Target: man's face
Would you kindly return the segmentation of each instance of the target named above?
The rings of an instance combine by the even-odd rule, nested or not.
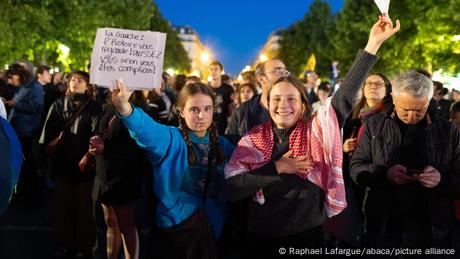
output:
[[[45,71],[41,74],[38,74],[38,79],[42,82],[46,84],[50,83],[51,81],[51,77],[52,77],[49,71],[47,70],[43,70]]]
[[[211,65],[210,68],[211,76],[213,80],[219,80],[221,77],[222,71],[219,65]]]
[[[415,97],[408,94],[404,92],[400,92],[402,93],[396,94],[392,93],[394,106],[395,106],[395,110],[397,115],[400,120],[407,124],[415,124],[419,122],[424,118],[426,113],[429,106],[429,99],[425,97]]]
[[[61,83],[62,77],[62,73],[58,72],[56,72],[54,73],[53,84],[56,85],[58,84]]]
[[[310,72],[307,76],[307,83],[311,85],[315,85],[317,84],[318,76],[315,72]]]
[[[274,59],[276,60],[270,60],[265,63],[265,65],[264,70],[265,70],[264,74],[260,75],[259,75],[257,79],[264,89],[268,90],[280,77],[289,75],[289,73],[286,69],[284,63],[279,60]]]

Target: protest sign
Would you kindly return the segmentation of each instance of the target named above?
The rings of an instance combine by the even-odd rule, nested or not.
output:
[[[120,78],[124,80],[129,90],[139,90],[152,89],[161,85],[161,77],[163,70],[163,63],[166,37],[165,33],[158,32],[129,30],[112,28],[98,28],[91,58],[90,82],[101,87],[111,88],[115,87],[115,81]]]

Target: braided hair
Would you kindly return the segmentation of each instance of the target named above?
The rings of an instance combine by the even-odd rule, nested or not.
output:
[[[180,112],[184,111],[185,104],[189,97],[200,93],[208,96],[212,99],[213,105],[215,102],[214,92],[206,85],[200,82],[187,83],[179,93],[178,98],[176,105],[177,110]],[[182,134],[187,146],[188,156],[188,161],[189,165],[195,161],[196,157],[193,150],[192,145],[192,141],[190,137],[189,131],[191,131],[183,117],[179,115],[179,129],[181,130]],[[218,144],[218,137],[217,128],[212,122],[211,125],[207,130],[210,134],[210,144],[214,153],[213,155],[216,159],[218,164],[222,163],[224,160],[224,156],[223,152]]]

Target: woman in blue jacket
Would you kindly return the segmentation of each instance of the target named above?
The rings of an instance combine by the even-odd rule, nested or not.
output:
[[[226,187],[223,169],[234,148],[226,139],[218,136],[216,128],[213,124],[214,96],[212,90],[202,83],[187,84],[180,92],[176,106],[180,113],[179,128],[167,126],[157,123],[140,109],[134,108],[128,101],[132,92],[127,90],[123,80],[117,80],[117,88],[112,93],[112,101],[125,125],[129,130],[131,135],[141,147],[148,151],[154,170],[154,191],[159,201],[156,213],[156,221],[164,235],[161,239],[165,243],[158,247],[168,253],[163,255],[167,258],[217,258],[215,240],[219,238],[224,223],[226,204]]]

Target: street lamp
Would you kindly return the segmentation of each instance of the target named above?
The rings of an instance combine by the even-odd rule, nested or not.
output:
[[[172,76],[176,73],[174,73],[174,69],[173,68],[169,68],[165,71],[171,76]]]
[[[259,56],[259,60],[262,62],[264,62],[268,60],[268,58],[266,54],[262,54]]]
[[[203,63],[207,63],[208,62],[210,58],[208,54],[206,53],[202,53],[200,57],[200,59]]]
[[[193,70],[190,75],[191,76],[195,76],[201,78],[201,72],[198,70]]]

